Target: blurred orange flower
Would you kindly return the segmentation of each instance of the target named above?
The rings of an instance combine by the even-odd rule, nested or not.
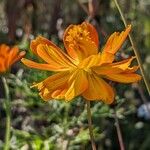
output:
[[[11,66],[13,64],[20,59],[25,55],[25,52],[23,51],[19,53],[19,49],[15,46],[16,47],[11,48],[8,46],[4,44],[3,44],[1,45],[0,46],[0,73],[6,72]]]
[[[44,100],[57,99],[65,99],[66,101],[70,101],[75,97],[80,95],[89,100],[100,100],[104,102],[109,104],[113,102],[115,94],[112,88],[103,78],[118,82],[125,83],[130,83],[139,81],[142,77],[139,75],[134,73],[138,68],[138,66],[129,67],[134,57],[118,62],[114,62],[114,55],[122,45],[131,30],[131,26],[128,26],[126,30],[120,33],[116,32],[111,35],[103,48],[102,52],[98,52],[98,47],[99,43],[97,31],[95,29],[92,25],[84,21],[81,25],[70,25],[66,30],[64,36],[64,43],[67,53],[67,54],[63,52],[60,48],[55,45],[50,41],[40,36],[31,42],[31,48],[34,53],[45,61],[46,63],[42,64],[23,58],[22,57],[22,62],[29,67],[44,70],[52,71],[57,72],[43,81],[39,83],[33,85],[33,87],[37,87],[40,91],[40,95]]]

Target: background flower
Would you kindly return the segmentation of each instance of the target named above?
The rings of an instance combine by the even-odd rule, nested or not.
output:
[[[19,51],[18,47],[14,46],[16,47],[11,48],[8,46],[4,44],[1,44],[0,47],[0,73],[6,72],[14,63],[22,58],[25,54],[25,52],[23,51],[19,53]]]

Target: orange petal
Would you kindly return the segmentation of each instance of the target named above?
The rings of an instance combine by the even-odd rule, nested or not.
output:
[[[21,58],[25,56],[26,52],[24,51],[19,52],[19,51],[18,47],[13,47],[10,51],[8,59],[8,64],[11,65],[16,62],[20,60]]]
[[[86,72],[82,70],[77,70],[77,72],[76,70],[70,78],[68,82],[68,87],[69,87],[66,92],[64,96],[65,96],[65,100],[68,101],[72,100],[73,98],[79,95],[85,91],[87,89],[88,85],[88,81],[86,76]]]
[[[67,82],[67,84],[63,87],[65,88],[59,88],[52,93],[52,97],[55,99],[62,99],[62,98],[66,100],[66,101],[70,101],[71,100],[82,93],[83,92],[84,92],[86,88],[87,90],[88,82],[86,77],[86,73],[83,71],[76,70],[72,75],[71,74]]]
[[[84,72],[83,71],[79,72],[80,71],[76,71],[72,74],[71,74],[68,72],[57,73],[57,74],[51,76],[45,80],[37,84],[33,85],[33,87],[37,87],[39,89],[41,97],[45,100],[54,99],[66,99],[64,100],[68,101],[72,100],[75,97],[81,94],[87,87],[88,82]]]
[[[112,54],[115,54],[119,49],[120,48],[127,37],[131,29],[131,25],[128,25],[128,26],[125,31],[120,32],[122,33],[117,32],[113,33],[109,38],[107,41],[105,46],[103,50],[104,52],[108,52]]]
[[[48,63],[49,64],[40,64],[26,59],[22,59],[22,62],[26,65],[32,68],[40,69],[44,70],[55,71],[63,71],[71,69],[75,67],[75,66],[72,62],[66,55],[67,54],[63,53],[60,49],[57,49],[57,48],[50,45],[38,44],[37,48],[36,46],[36,51],[37,55],[41,57],[44,61]]]
[[[128,83],[139,82],[137,81],[141,80],[141,76],[137,74],[133,73],[122,73],[118,74],[110,74],[109,76],[109,74],[106,76],[104,77],[110,80],[122,83]]]
[[[100,64],[111,63],[113,62],[115,57],[114,54],[104,51],[101,53],[101,60]]]
[[[3,68],[7,68],[7,62],[9,54],[10,48],[10,47],[4,44],[3,44],[1,45],[0,46],[0,61],[1,65]]]
[[[58,91],[63,91],[67,86],[67,82],[70,76],[69,72],[61,72],[56,74],[55,74],[49,77],[43,81],[39,83],[33,85],[32,87],[37,87],[40,93],[39,93],[42,98],[47,101],[48,100],[55,98],[53,97],[56,93]],[[61,97],[58,98],[60,99],[64,98],[64,96],[63,94]]]
[[[97,54],[98,55],[92,55],[87,58],[84,59],[78,66],[78,67],[83,69],[87,71],[89,71],[87,70],[91,68],[91,67],[99,65],[99,64],[101,61],[101,55]]]
[[[11,65],[20,59],[25,55],[25,53],[23,50],[22,52],[18,54],[19,50],[16,46],[12,48],[11,48],[8,46],[4,44],[3,43],[0,47],[0,62],[1,72],[5,72]]]
[[[62,66],[67,68],[68,67],[73,67],[75,66],[71,60],[70,62],[70,60],[66,55],[66,54],[62,52],[63,51],[57,49],[54,47],[46,45],[40,44],[39,44],[37,48],[37,54],[45,61],[50,64],[54,64],[52,65],[56,66],[54,65],[59,66],[57,65]]]
[[[85,99],[90,100],[101,100],[106,103],[109,104],[113,102],[114,100],[114,95],[115,95],[113,90],[110,85],[106,83],[103,79],[99,78],[95,75],[88,75],[88,79],[89,83],[88,89],[82,94]]]
[[[15,58],[16,58],[19,51],[18,47],[13,47],[13,48],[9,50],[9,55],[6,57],[8,57],[7,62],[7,66],[9,66],[13,64]]]
[[[94,26],[87,22],[83,22],[82,24],[87,27],[90,34],[91,40],[94,41],[94,42],[98,48],[99,45],[99,41],[98,34]]]
[[[102,75],[103,75],[103,77],[113,81],[124,83],[130,83],[139,81],[141,78],[141,76],[137,74],[133,73],[138,69],[138,66],[129,67],[132,61],[135,57],[133,57],[122,61],[110,64],[106,64],[99,66],[94,67],[92,68],[97,74]]]
[[[70,70],[68,68],[57,65],[58,66],[51,64],[43,64],[37,63],[33,61],[23,58],[20,60],[27,66],[31,68],[40,69],[40,70],[55,71],[63,71]]]
[[[22,52],[18,52],[20,53],[16,56],[18,57],[15,57],[13,63],[19,60],[25,56],[26,52],[24,51],[20,51]]]
[[[37,52],[38,46],[41,44],[46,46],[46,45],[51,47],[60,53],[64,53],[62,54],[65,55],[67,58],[68,56],[68,60],[69,58],[72,62],[74,60],[72,59],[67,55],[58,47],[52,42],[45,38],[41,36],[39,36],[34,40],[32,40],[30,47],[33,52],[38,55]]]
[[[5,72],[7,69],[5,65],[5,58],[4,58],[0,56],[0,72]]]
[[[125,70],[125,73],[133,73],[139,69],[139,66],[134,66]]]
[[[10,50],[10,47],[4,44],[0,45],[0,55],[4,57],[7,57]]]
[[[54,47],[58,49],[59,49],[57,46],[47,39],[41,36],[39,36],[34,40],[32,40],[30,47],[32,51],[36,54],[37,54],[37,46],[40,44],[49,45]]]
[[[138,68],[138,66],[130,67],[129,67],[132,61],[135,57],[133,57],[119,62],[108,64],[104,64],[100,66],[96,66],[92,68],[97,74],[102,75],[108,75],[121,73],[129,71],[128,72],[128,73],[133,72],[135,72]]]
[[[7,45],[3,44],[1,45],[0,46],[0,72],[5,72],[7,69],[7,58],[9,51],[9,47]]]
[[[132,73],[138,70],[139,66],[136,66],[130,67],[130,65],[132,62],[136,57],[132,57],[127,59],[126,59],[122,61],[117,62],[110,64],[112,67],[113,68],[118,68],[122,70],[122,72],[127,73]]]
[[[64,36],[64,44],[67,51],[70,56],[74,59],[78,61],[79,61],[91,55],[99,53],[98,52],[98,36],[96,31],[94,27],[91,25],[85,22],[84,22],[80,25],[70,25],[66,30]]]

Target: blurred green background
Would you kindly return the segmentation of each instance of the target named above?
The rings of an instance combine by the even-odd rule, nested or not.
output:
[[[8,76],[9,85],[11,97],[11,111],[12,115],[11,128],[11,150],[91,150],[91,145],[89,137],[87,119],[87,115],[85,107],[85,102],[79,97],[70,103],[62,102],[54,100],[55,101],[44,102],[38,95],[38,91],[34,89],[29,89],[33,82],[40,82],[52,73],[28,68],[18,62],[12,67],[11,72]],[[62,40],[64,31],[69,24],[78,24],[87,19],[95,26],[99,34],[100,46],[102,48],[110,34],[116,31],[121,31],[125,29],[121,19],[113,0],[93,0],[92,6],[93,10],[93,14],[89,13],[89,1],[87,0],[29,0],[0,0],[0,43],[6,43],[10,45],[18,45],[20,49],[24,49],[27,53],[26,57],[29,57],[35,60],[37,59],[29,49],[30,41],[38,35],[42,35],[50,39],[63,49],[63,44]],[[142,80],[138,85],[137,83],[128,85],[118,84],[114,84],[116,91],[116,103],[109,106],[99,102],[92,102],[92,115],[95,139],[98,150],[120,150],[115,126],[115,121],[113,117],[115,111],[119,120],[126,149],[129,150],[150,150],[150,114],[146,108],[150,106],[150,98]],[[120,5],[129,24],[132,24],[132,33],[142,59],[144,68],[150,80],[150,0],[119,0]],[[0,149],[2,149],[4,145],[5,124],[6,116],[3,101],[5,101],[4,91],[1,79],[0,81]],[[125,43],[117,54],[116,59],[127,58],[134,54],[130,43],[127,39]]]

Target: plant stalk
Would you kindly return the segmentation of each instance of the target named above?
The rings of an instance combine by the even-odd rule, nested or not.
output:
[[[10,135],[11,121],[11,107],[10,102],[9,89],[6,78],[4,77],[2,77],[3,84],[4,86],[5,94],[5,98],[6,98],[4,102],[5,104],[6,118],[6,126],[5,137],[5,141],[4,150],[9,150],[10,148]]]
[[[90,105],[90,101],[86,100],[87,104],[87,111],[88,121],[89,131],[90,137],[92,148],[92,150],[96,150],[96,145],[95,145],[93,132],[92,125],[91,112]]]
[[[115,123],[115,125],[116,129],[119,142],[120,148],[120,150],[125,150],[123,139],[120,127],[118,118],[117,117],[116,112],[114,115]]]
[[[146,75],[146,74],[143,67],[141,58],[140,57],[139,50],[138,50],[134,41],[131,34],[129,34],[129,39],[135,54],[137,61],[139,65],[142,76],[148,92],[150,96],[150,84],[147,76]],[[127,27],[127,22],[124,16],[120,6],[117,0],[114,0],[114,2],[120,14],[120,15],[125,27]]]

